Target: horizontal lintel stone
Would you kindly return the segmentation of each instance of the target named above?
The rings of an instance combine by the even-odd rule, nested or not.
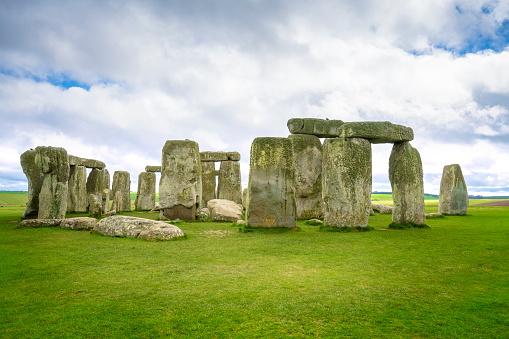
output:
[[[200,152],[200,157],[202,162],[212,161],[216,162],[217,161],[240,161],[241,156],[239,152],[218,152],[206,151],[204,152]]]
[[[312,118],[293,118],[288,120],[287,125],[290,133],[295,134],[303,134],[314,135],[321,138],[325,138],[338,137],[340,128],[344,123],[340,120],[328,120]]]
[[[83,166],[87,168],[91,168],[104,169],[106,166],[104,162],[97,160],[92,159],[82,158],[72,155],[68,155],[69,163],[69,165],[74,166]]]
[[[161,172],[162,168],[162,166],[153,166],[147,165],[145,168],[145,172]]]
[[[339,137],[346,138],[363,138],[368,140],[372,143],[395,143],[414,140],[413,130],[411,128],[385,121],[386,122],[347,122],[341,126]]]

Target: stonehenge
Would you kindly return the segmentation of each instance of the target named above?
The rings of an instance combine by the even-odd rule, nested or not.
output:
[[[465,182],[460,165],[456,164],[444,166],[441,182],[439,198],[439,207],[438,212],[443,214],[456,215],[466,215],[467,213],[469,201],[466,183]]]

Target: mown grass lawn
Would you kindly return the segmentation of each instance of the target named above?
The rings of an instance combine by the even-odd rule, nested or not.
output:
[[[375,231],[359,233],[318,232],[318,226],[306,226],[303,221],[297,222],[303,231],[277,234],[263,233],[239,233],[232,223],[212,222],[178,223],[188,236],[187,240],[159,242],[107,237],[85,231],[72,231],[55,228],[15,228],[24,208],[3,206],[0,210],[0,338],[144,338],[167,337],[211,338],[313,337],[322,338],[507,338],[509,334],[509,207],[470,207],[468,216],[427,220],[430,229],[387,230],[391,215],[376,215],[369,219]],[[131,212],[124,214],[156,219],[157,213]],[[437,202],[427,202],[427,212],[436,212]]]

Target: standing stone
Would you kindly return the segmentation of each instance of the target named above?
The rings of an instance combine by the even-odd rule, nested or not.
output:
[[[116,198],[115,210],[118,212],[121,211],[131,211],[130,186],[130,176],[129,172],[125,171],[115,171],[113,177],[112,188],[111,193],[115,201]]]
[[[109,189],[104,189],[102,193],[102,199],[101,206],[103,212],[104,210],[105,214],[109,209],[109,204],[110,198],[109,200],[111,190]]]
[[[393,223],[404,225],[425,225],[425,211],[423,181],[423,172],[421,159],[418,151],[411,146],[409,142],[394,143],[389,162],[389,178],[391,182],[394,206],[392,216]]]
[[[72,212],[86,212],[88,204],[88,198],[86,188],[86,167],[79,165],[70,166],[70,171],[68,188],[68,192],[67,211]]]
[[[37,166],[35,162],[36,150],[29,150],[20,155],[20,161],[22,169],[28,180],[28,201],[24,212],[22,218],[25,219],[35,219],[38,217],[39,203],[39,196],[41,189],[43,181],[44,175],[41,171]]]
[[[319,138],[313,135],[295,134],[288,137],[292,141],[295,167],[297,218],[306,219],[319,218],[323,218],[322,181],[322,145]]]
[[[296,215],[295,182],[292,142],[287,138],[263,137],[254,139],[251,149],[250,164],[250,170],[248,190],[249,199],[247,211],[247,225],[251,227],[286,227],[291,228],[296,227]]]
[[[208,201],[212,200],[216,198],[216,180],[215,167],[215,163],[211,161],[201,161],[202,173],[202,201],[201,206],[203,207],[207,206]]]
[[[240,163],[237,161],[222,161],[220,167],[218,181],[218,186],[217,191],[218,199],[221,199],[233,201],[238,204],[242,204],[242,191],[241,178]]]
[[[169,219],[194,220],[199,212],[202,199],[202,173],[199,149],[198,143],[190,140],[167,140],[162,151],[162,169],[159,188],[160,215]]]
[[[96,195],[98,202],[102,202],[103,200],[104,189],[109,189],[110,185],[110,178],[109,173],[107,169],[98,169],[94,168],[89,174],[87,180],[86,186],[88,195],[92,194]],[[103,212],[107,212],[106,208]]]
[[[249,192],[248,188],[244,188],[246,189],[243,189],[243,197],[242,204],[244,209],[247,210],[248,203],[249,199]]]
[[[358,138],[347,139],[341,138],[325,139],[323,150],[323,199],[325,207],[324,214],[324,227],[367,227],[371,206],[372,173],[371,146],[369,140]]]
[[[35,149],[36,153],[35,162],[40,171],[44,174],[43,180],[39,197],[39,204],[38,219],[64,219],[67,208],[68,185],[69,173],[69,165],[67,152],[64,148],[40,146]]]
[[[95,194],[89,194],[89,206],[88,211],[89,209],[89,215],[90,215],[96,218],[100,218],[102,215],[102,204],[101,202]]]
[[[467,188],[460,165],[456,164],[444,166],[441,182],[439,200],[439,207],[438,212],[443,214],[458,215],[466,215],[469,202]]]
[[[155,190],[156,184],[156,177],[155,173],[151,172],[140,172],[138,179],[138,186],[137,195],[135,201],[135,210],[152,210],[155,206],[155,198],[156,194]]]

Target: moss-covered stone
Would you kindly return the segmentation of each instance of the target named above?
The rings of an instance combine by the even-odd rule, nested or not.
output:
[[[162,168],[162,166],[149,166],[149,165],[145,167],[145,171],[148,172],[161,172]]]
[[[323,148],[323,198],[325,207],[324,216],[324,227],[367,227],[371,208],[372,167],[371,156],[371,145],[368,140],[356,138],[348,139],[336,138],[325,140]]]
[[[130,188],[130,176],[129,172],[125,171],[115,171],[113,177],[112,188],[111,193],[115,200],[116,199],[115,209],[117,212],[122,211],[131,211]]]
[[[304,219],[319,218],[323,218],[322,181],[322,145],[318,137],[312,135],[294,134],[288,137],[292,141],[295,169],[296,192],[297,218]]]
[[[202,202],[201,206],[203,207],[207,206],[208,201],[216,199],[216,178],[215,163],[208,161],[202,161],[201,165],[202,169]]]
[[[155,207],[156,187],[156,177],[155,173],[151,172],[141,172],[138,177],[138,183],[137,194],[135,200],[135,210],[139,211],[146,210],[150,210]]]
[[[24,212],[22,218],[25,219],[33,219],[38,217],[39,203],[39,196],[41,189],[43,181],[44,175],[38,167],[35,162],[36,150],[29,150],[20,155],[20,161],[22,169],[27,178],[28,182],[28,201]]]
[[[68,189],[67,212],[86,212],[88,204],[88,197],[86,187],[86,166],[77,165],[75,166],[70,166],[70,173],[69,178]]]
[[[393,143],[413,140],[414,136],[412,128],[394,124],[387,122],[349,122],[342,125],[339,131],[339,136],[345,138],[362,138],[367,139],[372,143]]]
[[[467,188],[460,165],[456,164],[444,166],[441,182],[439,200],[439,207],[438,212],[443,214],[456,215],[466,215],[467,213],[469,201]]]
[[[73,155],[69,155],[68,157],[70,166],[83,166],[87,168],[93,168],[102,169],[106,167],[105,163],[101,161],[92,159],[82,158]]]
[[[265,227],[272,228],[283,227],[292,228],[296,227],[295,175],[294,170],[293,149],[291,141],[287,138],[261,137],[254,140],[251,147],[250,168],[248,191],[249,201],[246,215],[247,219],[247,225],[250,227]]]
[[[93,168],[88,176],[86,185],[87,189],[87,193],[90,197],[90,194],[94,194],[99,203],[102,209],[102,204],[104,194],[104,190],[108,189],[109,191],[110,185],[110,177],[109,173],[107,169],[97,169]],[[108,209],[108,206],[104,206],[107,207],[101,210],[105,213]],[[88,205],[89,212],[91,215],[90,209],[90,205]],[[90,204],[90,198],[89,201]]]
[[[321,138],[338,137],[340,128],[343,124],[343,121],[339,120],[327,120],[311,118],[293,118],[288,120],[287,125],[291,134],[304,134],[313,135]]]
[[[422,164],[419,152],[411,146],[409,142],[403,142],[394,144],[389,161],[389,178],[391,183],[394,206],[393,210],[392,219],[393,223],[398,224],[406,224],[425,225],[425,213]]]
[[[240,163],[237,161],[221,161],[218,179],[218,184],[217,191],[218,199],[223,199],[232,201],[238,204],[242,204],[242,189],[241,178]]]
[[[206,151],[204,152],[200,152],[200,157],[202,162],[209,162],[230,161],[240,161],[241,157],[239,152],[218,152]]]

